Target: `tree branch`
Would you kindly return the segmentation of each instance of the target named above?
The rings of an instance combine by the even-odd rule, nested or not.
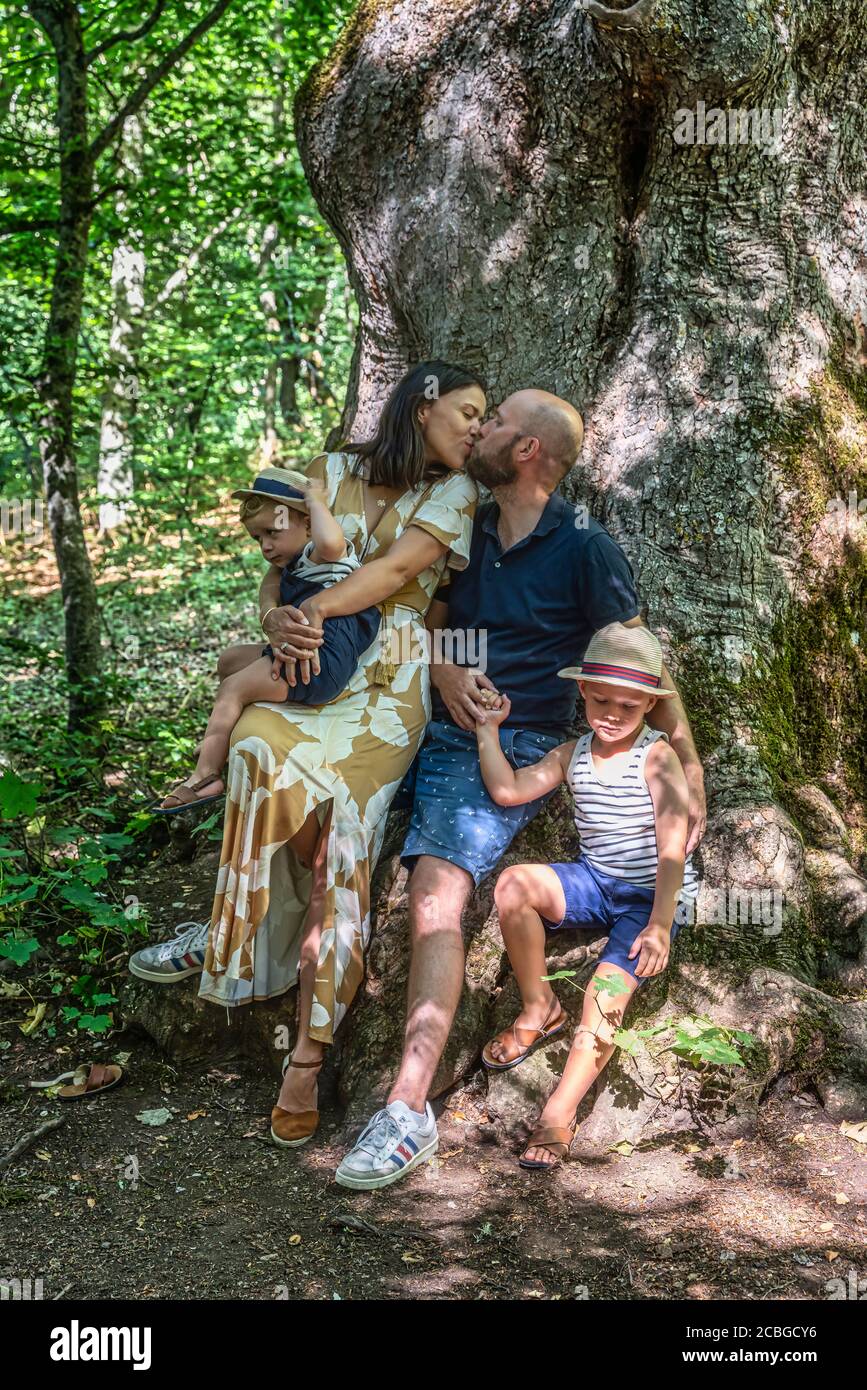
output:
[[[89,150],[89,156],[92,162],[101,156],[122,129],[126,121],[139,110],[153,89],[196,43],[220,18],[233,0],[217,0],[217,2],[204,18],[146,75],[118,113],[111,119],[92,143]]]
[[[628,8],[622,10],[612,9],[594,0],[580,0],[581,6],[584,10],[605,25],[615,28],[632,29],[639,29],[644,27],[652,12],[656,0],[638,0]]]
[[[168,279],[151,304],[147,306],[145,313],[150,314],[164,303],[178,287],[186,283],[190,275],[214,242],[222,233],[242,212],[241,207],[237,207],[206,234],[200,243],[184,260]]]
[[[121,31],[103,40],[85,55],[85,65],[88,66],[110,48],[119,42],[133,42],[145,36],[159,19],[165,5],[165,0],[156,0],[154,11],[150,16],[136,31]]]
[[[27,233],[45,230],[55,230],[58,225],[58,219],[0,218],[0,237],[23,233]]]

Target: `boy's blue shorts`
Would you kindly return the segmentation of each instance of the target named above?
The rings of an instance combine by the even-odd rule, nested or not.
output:
[[[636,939],[649,921],[655,889],[602,873],[582,855],[575,863],[554,863],[549,866],[561,882],[567,910],[561,922],[555,923],[543,917],[543,924],[549,932],[571,927],[595,929],[608,932],[608,939],[597,963],[610,963],[618,966],[642,984],[647,977],[637,977],[638,954],[631,961],[628,957]],[[679,925],[676,917],[671,930],[672,941],[677,934]]]
[[[447,721],[432,720],[422,745],[392,805],[395,810],[412,803],[412,817],[400,859],[410,870],[419,856],[428,855],[449,861],[469,872],[476,886],[496,867],[514,837],[542,808],[550,794],[521,806],[505,807],[497,805],[488,794],[482,778],[476,736]],[[541,760],[549,750],[563,742],[557,736],[534,731],[500,727],[500,743],[506,758],[516,770]]]

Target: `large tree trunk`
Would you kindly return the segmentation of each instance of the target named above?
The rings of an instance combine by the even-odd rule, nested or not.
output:
[[[863,322],[867,317],[865,113],[852,93],[867,54],[867,14],[860,0],[836,4],[670,0],[621,15],[573,0],[368,1],[298,97],[297,131],[312,190],[345,249],[361,317],[344,428],[363,435],[405,365],[421,356],[443,356],[484,370],[498,399],[520,386],[541,386],[574,401],[587,418],[586,453],[566,489],[588,501],[631,557],[649,625],[661,635],[700,743],[709,782],[711,821],[701,856],[704,883],[696,926],[684,934],[666,984],[647,992],[638,1012],[706,1010],[722,1021],[748,1020],[764,1045],[740,1094],[752,1104],[779,1071],[798,1071],[848,1104],[866,1095],[865,1005],[835,997],[867,983],[867,893],[856,856],[863,837],[865,530],[856,494],[864,495],[867,424]],[[404,909],[396,892],[381,902],[367,994],[349,1019],[342,1049],[345,1093],[382,1087],[398,1050],[406,956]],[[483,1036],[514,1006],[501,961],[487,893],[473,906],[468,987],[438,1085],[475,1066]],[[569,844],[561,806],[509,856],[546,860],[551,839]],[[714,108],[752,113],[724,144]],[[498,1080],[489,1099],[504,1115],[521,1070]],[[773,893],[745,913],[734,894]],[[608,1070],[612,1085],[635,1064],[624,1056]],[[654,1125],[670,1122],[673,1102],[654,1106]]]

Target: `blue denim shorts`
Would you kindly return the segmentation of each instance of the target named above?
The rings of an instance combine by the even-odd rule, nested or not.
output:
[[[629,954],[637,937],[648,923],[654,898],[654,889],[602,873],[582,855],[575,863],[556,863],[549,865],[560,881],[566,902],[566,911],[562,921],[555,923],[543,917],[543,924],[549,932],[574,927],[595,929],[608,932],[608,939],[597,963],[610,963],[618,966],[642,984],[647,977],[636,977],[638,954],[630,961]],[[677,934],[679,925],[675,918],[671,931],[672,941]]]
[[[428,855],[446,860],[468,871],[477,886],[496,866],[517,833],[541,810],[551,793],[524,805],[511,807],[498,806],[488,795],[481,774],[476,737],[448,721],[431,721],[418,754],[393,804],[396,808],[413,798],[411,820],[400,861],[411,869],[419,855]],[[563,741],[559,737],[545,733],[500,727],[500,743],[506,758],[516,770],[534,763]]]

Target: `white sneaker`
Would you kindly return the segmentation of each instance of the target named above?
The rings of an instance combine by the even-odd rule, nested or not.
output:
[[[134,953],[129,959],[128,968],[131,973],[139,978],[156,983],[172,983],[202,971],[211,923],[182,922],[175,937],[168,941],[147,946]]]
[[[420,1124],[417,1115],[400,1100],[391,1103],[374,1115],[352,1149],[340,1163],[335,1176],[338,1184],[349,1188],[366,1190],[384,1187],[407,1174],[411,1169],[432,1157],[438,1149],[438,1134],[435,1119],[430,1104],[426,1105],[425,1122]]]

